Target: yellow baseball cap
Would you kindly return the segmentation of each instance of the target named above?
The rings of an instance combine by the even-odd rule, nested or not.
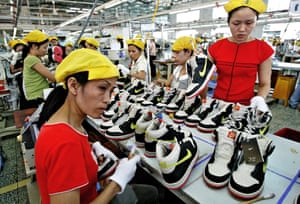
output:
[[[22,40],[16,39],[14,40],[12,40],[8,42],[9,47],[13,49],[15,49],[13,48],[17,45],[26,45],[26,42]]]
[[[136,39],[142,39],[142,35],[140,34],[135,34],[137,35],[133,38]]]
[[[44,33],[39,30],[34,30],[30,32],[24,37],[24,41],[34,43],[38,43],[46,41],[48,38],[48,36]]]
[[[49,41],[55,40],[58,41],[58,37],[56,36],[50,36],[49,39]]]
[[[196,42],[194,38],[189,36],[182,36],[184,37],[180,37],[177,39],[176,40],[173,45],[172,48],[173,51],[179,51],[185,49],[191,50],[195,50],[196,46]]]
[[[224,8],[227,13],[228,13],[237,8],[243,6],[251,8],[258,12],[260,14],[265,12],[267,8],[266,4],[261,0],[246,0],[248,1],[242,0],[230,0],[229,2],[224,5]]]
[[[116,77],[119,77],[119,72],[117,68],[107,57],[103,55],[99,52],[95,50],[84,48],[73,51],[57,66],[55,73],[55,77],[57,82],[64,82],[67,76],[73,75],[73,74],[81,72],[88,71],[88,80],[104,79]]]
[[[68,47],[73,47],[73,43],[71,42],[66,42],[64,46],[66,47],[70,46]]]
[[[87,38],[85,37],[83,37],[78,40],[78,45],[80,45],[82,41],[86,41]]]
[[[122,35],[118,35],[117,37],[116,35],[116,39],[120,39],[120,40],[124,39]]]
[[[92,38],[87,38],[85,39],[88,44],[92,45],[97,48],[101,45],[100,44],[96,39]]]
[[[140,49],[144,50],[144,46],[145,46],[144,42],[140,39],[130,39],[126,41],[127,45],[135,45],[135,46],[140,48]]]

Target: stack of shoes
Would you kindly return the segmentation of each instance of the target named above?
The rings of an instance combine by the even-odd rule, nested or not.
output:
[[[128,118],[122,124],[116,125],[106,130],[105,135],[108,139],[115,140],[124,140],[129,138],[135,135],[136,122],[142,114],[142,109],[138,106],[137,105],[135,106],[132,105],[129,114]]]
[[[178,95],[175,101],[171,103],[167,104],[167,106],[165,108],[165,112],[169,114],[172,113],[174,113],[182,108],[180,107],[183,107],[185,98],[185,90],[180,90],[178,93]]]
[[[220,126],[227,120],[228,120],[229,115],[232,113],[233,107],[234,104],[219,100],[219,104],[217,109],[215,110],[213,114],[209,114],[208,117],[207,117],[199,122],[197,127],[199,131],[204,132],[213,132],[216,128]]]
[[[193,75],[193,79],[191,84],[188,87],[186,92],[186,96],[191,98],[196,96],[200,94],[204,89],[211,78],[215,70],[215,66],[214,65],[208,58],[196,57],[197,66],[194,71]]]
[[[227,185],[229,181],[232,171],[236,163],[238,156],[238,152],[240,147],[241,141],[240,133],[224,126],[220,126],[215,131],[216,145],[213,153],[205,168],[203,176],[205,183],[209,186],[215,188],[221,188]]]
[[[137,120],[136,124],[135,135],[135,139],[137,147],[142,148],[144,147],[145,143],[145,133],[148,126],[149,128],[149,126],[154,118],[154,114],[150,111],[144,111],[142,116]]]
[[[156,155],[164,183],[165,186],[170,189],[173,190],[179,189],[183,187],[187,181],[192,171],[194,165],[198,159],[199,151],[197,144],[190,133],[187,136],[185,133],[178,131],[176,135],[176,142],[173,143],[161,140],[158,141],[156,147]]]
[[[197,126],[201,120],[205,119],[211,113],[216,109],[217,109],[218,105],[218,100],[210,98],[206,98],[208,99],[202,100],[202,104],[201,104],[200,108],[191,115],[186,118],[185,123],[187,126],[192,127],[197,127]]]
[[[158,140],[162,140],[170,142],[174,142],[175,140],[175,136],[176,132],[173,128],[171,124],[167,124],[166,122],[159,118],[154,118],[156,119],[153,119],[149,126],[147,128],[145,134],[145,146],[144,144],[145,150],[145,156],[150,157],[155,157],[156,155],[156,145]]]
[[[163,98],[161,102],[157,103],[156,106],[159,109],[163,109],[167,104],[171,103],[174,98],[175,100],[175,98],[177,94],[177,90],[176,88],[172,88],[166,87],[165,89],[165,93]]]
[[[176,123],[183,123],[187,117],[196,111],[201,105],[201,100],[198,96],[191,98],[185,97],[184,105],[183,109],[176,112],[174,116],[173,121]]]
[[[229,183],[228,188],[231,194],[237,198],[246,199],[251,199],[256,197],[262,192],[264,184],[265,173],[266,173],[268,157],[271,155],[275,148],[271,141],[266,136],[258,135],[252,135],[247,133],[243,133],[243,137],[248,144],[246,147],[245,143],[242,143],[242,151],[239,157],[238,164],[232,173]],[[256,146],[251,144],[253,143],[249,143],[250,140],[255,141]],[[259,156],[254,156],[256,148]],[[247,156],[248,153],[250,156],[248,159]]]

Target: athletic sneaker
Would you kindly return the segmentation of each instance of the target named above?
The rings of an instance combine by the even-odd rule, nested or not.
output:
[[[135,132],[135,139],[137,147],[142,148],[144,147],[145,143],[145,132],[148,126],[151,124],[152,120],[154,117],[153,113],[149,111],[145,111],[141,117],[137,120]]]
[[[227,128],[234,129],[240,131],[244,131],[245,127],[248,125],[249,111],[250,106],[245,106],[238,103],[234,104],[232,113],[229,115],[228,120],[224,122],[224,126],[229,127]]]
[[[105,132],[105,136],[109,139],[114,140],[124,140],[134,136],[135,133],[136,123],[139,118],[142,114],[142,112],[141,108],[137,106],[133,106],[132,110],[130,111],[128,119],[121,124],[117,125],[114,126],[110,128]]]
[[[177,90],[176,88],[170,88],[166,87],[165,89],[165,93],[163,98],[161,102],[157,103],[156,106],[159,109],[164,109],[162,108],[166,107],[167,104],[171,103],[173,99],[175,99],[176,96],[178,91]]]
[[[205,183],[209,186],[215,188],[221,188],[225,186],[228,182],[237,159],[238,154],[240,145],[240,133],[234,130],[228,128],[224,126],[220,126],[215,130],[216,138],[216,145],[212,156],[206,165],[205,170],[203,176]]]
[[[179,110],[180,110],[182,106],[183,108],[185,97],[185,90],[180,90],[178,94],[178,96],[175,101],[176,102],[167,104],[165,111],[167,113],[174,113]]]
[[[231,194],[237,198],[246,199],[251,199],[256,197],[263,191],[265,173],[267,168],[267,162],[268,158],[272,153],[275,147],[272,143],[266,136],[256,135],[251,135],[243,132],[243,137],[245,138],[247,143],[243,142],[242,145],[242,153],[239,159],[237,168],[233,171],[230,179],[228,187]],[[251,157],[247,157],[248,154]]]
[[[175,135],[176,131],[173,128],[171,124],[168,124],[161,119],[157,118],[154,118],[148,128],[146,129],[145,136],[145,156],[150,157],[155,157],[156,155],[156,145],[158,140],[162,140],[172,142],[176,141],[175,140]]]
[[[265,112],[261,112],[254,108],[249,108],[249,112],[248,123],[247,127],[245,127],[245,132],[247,132],[253,135],[258,134],[262,135],[266,135],[269,129],[272,118],[272,114],[270,110],[269,110]]]
[[[199,131],[204,132],[212,132],[218,127],[224,123],[232,112],[233,108],[233,103],[229,103],[224,101],[219,100],[219,104],[217,109],[215,110],[213,114],[211,114],[203,120],[202,120],[199,122],[197,127]]]
[[[200,94],[204,89],[211,78],[215,70],[215,66],[214,65],[208,58],[196,57],[197,66],[194,71],[193,76],[193,78],[192,82],[188,87],[186,92],[186,96],[191,98],[196,96]]]
[[[185,97],[184,105],[183,110],[180,110],[176,112],[174,116],[173,121],[177,123],[183,123],[187,117],[193,113],[201,106],[201,99],[198,97],[191,98]]]
[[[136,95],[134,96],[141,95],[143,94],[145,89],[145,85],[143,81],[135,79],[132,86],[127,90],[130,95]]]
[[[100,180],[104,179],[113,174],[118,164],[118,162],[117,161],[112,159],[108,157],[103,157],[103,161],[99,162],[98,160],[99,165],[98,166],[98,170],[97,177],[98,175],[98,180]]]
[[[183,132],[178,132],[178,134],[181,134],[181,137],[177,137],[177,141],[172,143],[160,140],[157,142],[156,149],[156,155],[159,165],[164,183],[167,188],[173,190],[179,189],[183,187],[187,181],[192,171],[194,165],[198,159],[199,151],[197,144],[191,135],[185,137]]]
[[[209,114],[213,112],[213,110],[217,109],[218,105],[218,100],[210,98],[205,99],[207,100],[202,100],[202,104],[201,104],[200,108],[191,115],[186,118],[185,123],[187,126],[192,127],[197,127],[198,123],[202,120],[206,118]]]
[[[104,112],[101,117],[103,120],[103,121],[107,121],[109,120],[118,112],[119,108],[117,105],[114,109],[112,109],[104,111]]]

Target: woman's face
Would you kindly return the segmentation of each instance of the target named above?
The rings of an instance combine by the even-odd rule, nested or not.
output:
[[[174,64],[179,65],[184,65],[186,62],[191,56],[191,52],[190,50],[184,51],[185,50],[182,50],[178,51],[173,51],[172,54],[172,59],[174,60]]]
[[[33,45],[35,47],[36,51],[35,54],[36,52],[36,56],[41,57],[45,56],[46,54],[47,56],[48,51],[48,47],[49,43],[47,42],[39,46]]]
[[[115,86],[117,79],[118,78],[108,78],[110,79],[106,79],[92,80],[86,83],[85,86],[79,86],[79,90],[77,93],[76,98],[76,102],[83,113],[90,116],[94,118],[98,118],[102,115],[110,101],[111,95],[112,92]]]
[[[128,52],[129,56],[131,59],[131,60],[135,61],[141,56],[141,52],[138,48],[133,45],[129,45],[128,48]]]
[[[233,40],[238,43],[242,43],[247,41],[251,33],[255,27],[256,25],[257,18],[256,14],[252,9],[245,7],[246,8],[241,8],[236,11],[232,14],[232,16],[229,21],[229,25]]]

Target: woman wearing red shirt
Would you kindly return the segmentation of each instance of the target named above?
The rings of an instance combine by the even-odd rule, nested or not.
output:
[[[271,58],[274,52],[274,50],[265,42],[252,37],[250,35],[255,27],[258,19],[258,15],[266,10],[266,6],[263,1],[257,0],[255,2],[232,1],[223,6],[228,13],[228,23],[232,36],[218,41],[209,47],[208,52],[209,59],[216,64],[218,76],[217,86],[215,90],[214,97],[215,98],[230,102],[238,102],[245,105],[250,105],[250,103],[256,103],[263,104],[265,99],[269,93],[271,80],[271,67],[272,63]],[[256,79],[258,79],[258,91],[255,98],[254,89]]]

